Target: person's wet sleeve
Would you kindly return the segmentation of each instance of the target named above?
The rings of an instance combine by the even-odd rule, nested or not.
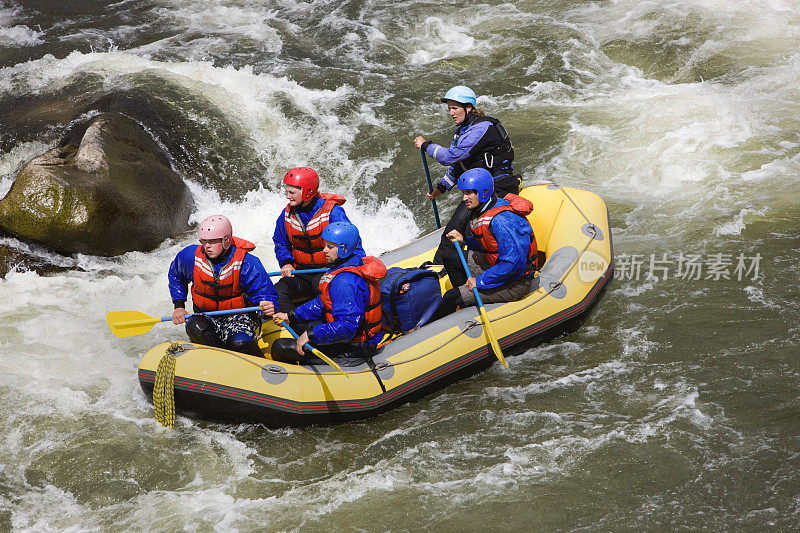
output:
[[[276,226],[273,236],[273,240],[276,258],[280,267],[294,263],[294,261],[291,250],[291,245],[285,227],[284,218],[284,214],[282,211],[276,222]]]
[[[188,286],[194,278],[194,262],[197,245],[193,245],[185,248],[178,253],[170,266],[168,273],[168,285],[171,297],[173,301],[177,306],[180,302],[184,306],[188,296]]]
[[[362,285],[366,286],[365,282],[358,276],[347,271],[334,277],[331,283],[329,293],[331,294],[333,322],[316,325],[313,329],[313,337],[318,344],[329,344],[345,342],[352,340],[357,332],[359,323],[364,314],[365,304]]]
[[[516,215],[505,212],[497,215],[492,219],[491,230],[498,243],[498,259],[497,263],[476,277],[476,288],[481,289],[490,289],[495,288],[507,282],[520,278],[525,272],[527,264],[527,256],[530,243],[530,230],[526,233],[524,227],[511,217],[521,218]]]
[[[278,296],[275,288],[272,282],[259,258],[251,254],[247,254],[244,259],[240,276],[240,283],[248,301],[253,306],[257,305],[262,301],[271,301],[278,311]]]

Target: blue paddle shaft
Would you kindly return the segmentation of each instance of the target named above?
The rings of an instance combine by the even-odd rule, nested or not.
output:
[[[193,316],[203,315],[208,316],[214,316],[245,313],[249,312],[260,311],[260,307],[256,306],[257,307],[251,307],[198,313],[193,313],[185,315],[186,320],[187,319]],[[329,268],[320,268],[316,269],[294,270],[293,273],[302,274],[307,274],[327,272]],[[172,321],[172,316],[160,317],[160,322]],[[278,271],[267,273],[270,277],[276,276],[282,273]]]
[[[296,269],[292,271],[292,274],[310,274],[327,272],[330,269],[326,268],[319,268],[315,269]],[[274,272],[269,272],[267,273],[269,277],[273,277],[281,275],[281,271],[276,271]]]
[[[420,151],[428,185],[429,193],[433,194],[433,187],[427,162],[425,151],[421,149]],[[437,204],[435,199],[436,198],[432,199],[432,203],[435,219],[437,225],[437,229],[441,227]]]
[[[486,315],[482,300],[476,287],[472,289],[473,293],[474,294],[484,327],[489,338],[489,341],[496,356],[507,370],[508,366],[503,356],[499,345],[491,329],[490,320]],[[472,275],[469,269],[464,255],[458,242],[453,240],[455,246],[463,267],[469,279]]]
[[[224,315],[245,313],[249,312],[260,311],[260,307],[256,306],[257,307],[252,307],[224,310],[215,311],[200,313],[195,313],[184,315],[187,319],[193,316],[205,315],[206,316]],[[169,316],[167,317],[162,317],[160,321],[171,321],[173,317]]]
[[[282,326],[296,339],[300,338],[299,337],[299,336],[290,326],[288,322],[286,321],[281,321],[281,326]]]
[[[299,335],[291,328],[287,321],[281,321],[281,325],[296,339],[299,339]],[[310,350],[308,351],[313,351],[313,347],[309,344],[311,343],[305,343],[304,348]]]
[[[459,242],[454,239],[453,241],[465,272],[468,278],[472,277],[472,275],[467,264],[467,263]],[[472,291],[476,298],[477,303],[479,307],[483,307],[482,299],[479,295],[477,288],[473,288]]]
[[[257,307],[251,307],[207,312],[187,314],[185,318],[189,318],[193,316],[201,315],[212,316],[246,313],[248,312],[261,311],[260,307],[256,306]],[[329,268],[320,268],[316,269],[294,270],[293,273],[303,274],[307,274],[327,272]],[[172,316],[167,316],[160,319],[163,322],[172,320]],[[267,273],[269,277],[280,275],[280,271],[276,272]]]

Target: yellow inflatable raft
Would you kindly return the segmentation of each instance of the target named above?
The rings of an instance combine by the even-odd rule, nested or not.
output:
[[[472,306],[385,343],[374,356],[375,370],[364,364],[354,367],[343,367],[346,377],[328,365],[300,366],[271,360],[268,347],[277,337],[289,335],[269,322],[264,325],[260,342],[266,358],[181,341],[175,356],[175,406],[178,412],[196,418],[237,422],[256,422],[271,426],[330,423],[369,417],[422,396],[498,362],[485,336],[478,311]],[[507,356],[576,330],[590,313],[613,279],[613,256],[608,212],[601,197],[586,191],[549,184],[526,187],[520,194],[533,202],[535,210],[529,217],[539,245],[541,271],[532,279],[530,294],[519,301],[485,305],[494,332]],[[443,230],[438,230],[398,249],[380,256],[386,266],[415,267],[432,258]],[[171,342],[151,348],[140,361],[138,377],[145,394],[152,399],[156,370]],[[442,281],[442,291],[450,287],[446,277]]]

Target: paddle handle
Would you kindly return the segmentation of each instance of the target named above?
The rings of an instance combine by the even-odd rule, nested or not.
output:
[[[330,268],[318,268],[316,269],[296,269],[291,272],[294,274],[311,274],[327,272]],[[269,277],[273,277],[281,275],[281,271],[275,271],[273,272],[269,272],[267,273]]]
[[[433,193],[433,187],[428,165],[425,151],[421,149],[420,151],[424,169],[426,176],[428,187],[429,193]],[[432,199],[432,203],[435,219],[437,225],[437,229],[442,227],[439,216],[437,204],[435,199],[436,198]]]

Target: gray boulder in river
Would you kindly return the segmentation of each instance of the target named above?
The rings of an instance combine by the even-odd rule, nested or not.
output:
[[[81,253],[109,256],[135,250],[150,250],[165,240],[189,229],[188,218],[195,204],[184,182],[171,166],[169,157],[159,145],[137,122],[120,113],[101,113],[72,128],[59,146],[33,159],[22,168],[8,193],[0,202],[0,228],[22,240],[39,244],[61,253]]]

